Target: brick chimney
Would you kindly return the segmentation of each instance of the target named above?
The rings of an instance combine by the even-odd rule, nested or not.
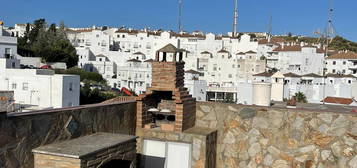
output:
[[[170,43],[156,52],[156,56],[155,61],[152,62],[152,86],[148,88],[145,94],[140,95],[137,99],[137,128],[159,129],[169,131],[181,132],[194,126],[196,113],[196,103],[195,98],[192,97],[184,86],[184,67],[183,56],[186,50],[178,49]]]

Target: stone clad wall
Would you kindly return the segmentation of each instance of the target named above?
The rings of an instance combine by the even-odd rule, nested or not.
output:
[[[31,150],[40,146],[92,134],[96,132],[101,132],[120,133],[124,134],[135,135],[136,103],[134,102],[123,102],[125,103],[111,104],[103,104],[82,106],[71,108],[42,111],[27,113],[21,113],[6,115],[6,113],[0,113],[0,167],[13,168],[33,168],[33,155]]]
[[[268,167],[279,168],[357,168],[357,114],[349,113],[344,114],[321,111],[305,111],[297,109],[269,108],[250,106],[245,106],[232,104],[212,103],[204,102],[206,103],[197,103],[197,115],[196,126],[203,127],[207,127],[218,130],[217,145],[217,168],[229,167],[234,168],[264,168]]]

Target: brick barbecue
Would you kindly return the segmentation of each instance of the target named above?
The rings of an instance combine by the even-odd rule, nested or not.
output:
[[[140,95],[137,99],[137,127],[140,128],[159,129],[169,131],[181,132],[194,126],[196,113],[196,100],[191,96],[186,88],[184,88],[184,66],[185,64],[182,60],[184,54],[186,54],[185,50],[179,49],[171,44],[169,44],[156,52],[156,59],[152,63],[152,86],[148,88],[145,94]],[[164,122],[160,121],[163,117],[161,116],[168,116]]]

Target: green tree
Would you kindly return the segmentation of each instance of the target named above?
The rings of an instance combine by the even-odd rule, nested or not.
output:
[[[26,32],[24,37],[18,39],[19,43],[18,42],[19,54],[25,56],[40,57],[43,62],[65,62],[69,68],[77,65],[78,59],[75,48],[71,44],[69,40],[67,39],[65,31],[65,26],[63,22],[61,22],[59,27],[57,30],[56,24],[51,24],[48,29],[45,19],[39,19],[34,21],[34,26],[32,30],[27,33]]]
[[[103,79],[102,75],[98,74],[100,73],[92,72],[88,72],[83,70],[83,69],[75,67],[65,70],[56,70],[54,71],[58,74],[70,74],[79,75],[81,80],[82,81],[86,81],[98,83],[106,83],[105,79]]]
[[[307,103],[307,99],[304,93],[300,92],[295,93],[295,96],[294,96],[297,102],[303,103]]]

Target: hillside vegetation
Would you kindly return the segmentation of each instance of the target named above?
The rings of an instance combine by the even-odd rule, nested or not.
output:
[[[329,46],[329,48],[335,50],[340,51],[349,50],[347,51],[357,52],[357,42],[350,41],[340,36],[336,36],[331,42]],[[305,42],[312,43],[322,43],[324,40],[318,38],[312,37],[307,37],[289,36],[280,36],[286,40],[291,41]]]

